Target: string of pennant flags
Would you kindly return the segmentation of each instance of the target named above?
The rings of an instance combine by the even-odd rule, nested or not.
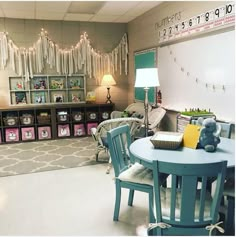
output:
[[[206,82],[202,79],[196,76],[192,72],[188,71],[186,67],[182,65],[178,59],[175,55],[173,49],[169,46],[167,46],[169,54],[173,61],[178,67],[181,72],[186,76],[188,77],[186,78],[191,78],[196,84],[204,87],[207,89],[211,89],[214,91],[218,90],[222,90],[224,93],[227,87],[231,87],[234,85],[226,84],[210,83]]]
[[[81,35],[79,40],[76,45],[73,46],[69,49],[63,49],[51,39],[46,31],[42,29],[37,40],[31,47],[27,48],[18,47],[9,36],[7,32],[0,32],[0,69],[4,70],[9,63],[10,68],[20,76],[24,77],[25,81],[29,81],[33,76],[34,74],[41,73],[47,64],[49,65],[50,69],[55,68],[58,74],[67,74],[69,75],[81,72],[81,71],[90,78],[94,78],[98,84],[104,73],[110,73],[114,75],[118,71],[120,75],[124,72],[126,76],[128,73],[128,41],[126,33],[123,35],[118,45],[109,53],[103,53],[95,49],[91,46],[90,41],[86,32]]]

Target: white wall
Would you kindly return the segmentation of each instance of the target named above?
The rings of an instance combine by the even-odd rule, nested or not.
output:
[[[177,23],[193,16],[215,8],[225,4],[225,1],[167,1],[154,8],[148,12],[132,21],[128,25],[129,47],[129,93],[128,98],[130,104],[134,98],[134,52],[149,48],[158,47],[158,29],[155,28],[155,23],[160,22],[167,17],[172,15],[178,12],[181,12],[181,19],[175,23]],[[175,131],[176,127],[176,112],[172,111],[167,113],[165,125],[165,130]],[[233,109],[233,106],[229,103],[229,107]],[[177,55],[178,58],[181,55]],[[173,77],[172,80],[176,80]],[[161,85],[159,89],[162,89]],[[157,65],[159,63],[157,60]]]

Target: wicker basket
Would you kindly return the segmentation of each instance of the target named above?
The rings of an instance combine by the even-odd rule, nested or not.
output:
[[[13,126],[18,125],[18,121],[19,123],[18,118],[18,117],[13,116],[9,117],[11,116],[3,118],[4,125],[7,126]]]
[[[25,114],[20,117],[20,121],[22,125],[32,125],[34,122],[34,116],[30,114]]]
[[[72,112],[72,117],[73,121],[78,122],[80,122],[84,120],[84,114],[81,112]]]
[[[37,118],[38,123],[41,124],[49,124],[51,121],[51,116],[50,115],[46,115],[44,116],[38,115]]]
[[[98,113],[94,112],[87,112],[87,120],[89,121],[93,121],[98,120]]]
[[[57,121],[60,122],[69,122],[69,115],[67,114],[63,115],[57,115]]]
[[[181,145],[183,138],[183,133],[171,132],[165,132],[159,131],[161,132],[158,132],[149,140],[153,143],[154,147],[154,148],[169,149],[176,149]]]

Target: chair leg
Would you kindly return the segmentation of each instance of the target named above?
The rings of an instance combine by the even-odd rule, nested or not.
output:
[[[153,201],[154,203],[153,197],[154,199],[153,194],[153,193],[151,190],[148,195],[149,195],[149,223],[155,223],[156,221],[154,214],[154,210]],[[156,230],[154,229],[150,230],[148,232],[149,237],[150,236],[156,236]]]
[[[227,198],[228,202],[227,212],[226,216],[225,227],[225,235],[233,235],[234,237],[235,233],[235,228],[234,223],[235,225],[235,198],[233,197],[228,196]]]
[[[121,187],[119,182],[121,181],[116,181],[116,195],[115,206],[113,219],[114,221],[118,221],[120,208],[121,194]]]
[[[129,193],[128,204],[130,206],[134,205],[133,204],[134,192],[134,190],[132,189],[130,189]]]
[[[95,156],[96,158],[96,162],[98,162],[98,156],[100,151],[99,147],[97,147]]]
[[[111,161],[112,163],[111,158],[109,158],[109,162],[107,167],[106,174],[109,174],[110,172],[111,166],[112,168],[112,164]]]
[[[154,192],[150,191],[149,196],[149,222],[151,223],[155,223],[156,221],[154,214],[154,204],[153,206],[154,198],[153,193]]]

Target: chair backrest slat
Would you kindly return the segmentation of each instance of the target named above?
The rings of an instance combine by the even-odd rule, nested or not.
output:
[[[214,163],[204,164],[183,164],[158,161],[153,161],[154,188],[156,209],[155,210],[157,218],[157,222],[164,222],[180,228],[182,232],[184,228],[188,228],[201,227],[204,232],[206,231],[205,226],[211,224],[216,224],[220,202],[222,195],[225,176],[227,165],[227,161],[222,161]],[[160,185],[157,181],[157,177],[162,173],[171,175],[170,183],[171,187],[169,188],[160,187]],[[208,186],[207,184],[209,180],[216,180],[216,188],[211,198],[211,193],[207,190]],[[170,197],[169,212],[167,209],[167,197]],[[163,200],[165,198],[165,204],[163,207]],[[162,232],[169,231],[165,229]]]
[[[171,193],[170,206],[171,204],[170,213],[170,219],[173,220],[175,219],[176,202],[177,184],[178,186],[178,177],[176,175],[172,175],[171,178],[171,183],[173,184],[172,187]]]
[[[193,221],[195,216],[195,199],[196,195],[197,177],[195,176],[184,176],[182,177],[181,188],[181,195],[180,220],[184,222],[186,222]],[[187,212],[185,211],[188,210]]]
[[[200,201],[201,204],[199,210],[199,220],[202,221],[203,221],[204,217],[205,201],[204,201],[206,198],[207,182],[207,177],[203,177],[205,176],[201,177],[201,186]]]
[[[231,125],[230,123],[218,122],[216,123],[219,124],[221,127],[220,137],[230,138],[231,136]]]
[[[127,146],[128,148],[131,143],[131,138],[129,125],[123,125],[118,127],[107,132],[107,137],[109,149],[110,154],[115,173],[115,176],[118,177],[120,173],[124,170],[128,168],[128,163],[127,165],[128,159],[128,151]]]

